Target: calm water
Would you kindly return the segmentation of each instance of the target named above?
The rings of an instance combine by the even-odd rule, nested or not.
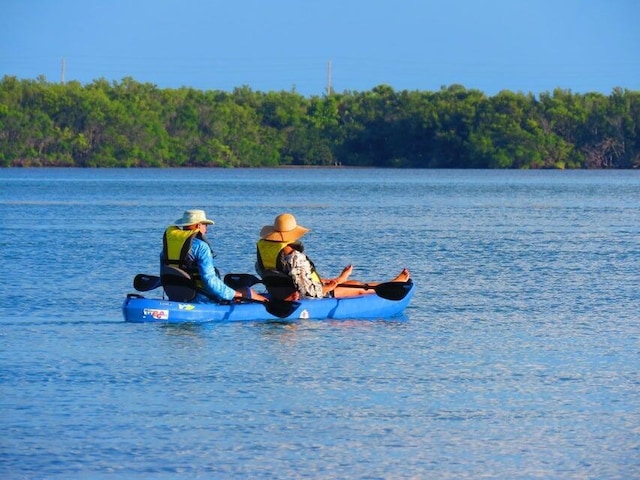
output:
[[[383,170],[13,170],[0,170],[0,241],[4,261],[0,300],[0,478],[320,478],[325,479],[640,478],[640,172],[387,171]],[[163,229],[187,208],[204,208],[217,223],[210,232],[222,272],[253,272],[254,246],[259,230],[281,212],[291,210],[310,231],[304,243],[324,274],[336,276],[346,263],[355,264],[355,279],[388,279],[404,266],[411,270],[418,290],[404,318],[388,321],[303,322],[295,325],[233,324],[171,326],[123,323],[119,308],[136,272],[155,273]]]

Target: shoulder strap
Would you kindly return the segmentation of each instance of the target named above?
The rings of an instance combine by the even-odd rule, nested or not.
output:
[[[191,248],[193,241],[193,239],[197,236],[195,235],[191,235],[185,242],[182,247],[179,260],[179,264],[181,267],[186,265],[186,259],[189,252]]]
[[[167,232],[166,229],[163,235],[163,242],[162,259],[162,263],[166,265],[169,264],[168,254],[167,237]]]
[[[276,270],[280,272],[285,272],[285,267],[284,269],[285,264],[284,260],[285,256],[284,249],[283,249],[278,253],[276,261]]]
[[[200,232],[199,232],[194,236],[197,238],[206,243],[208,246],[212,256],[214,259],[216,256],[216,255],[213,249],[212,245],[206,237]]]

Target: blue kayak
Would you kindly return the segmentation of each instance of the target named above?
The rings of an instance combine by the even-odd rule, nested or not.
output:
[[[343,298],[303,299],[295,302],[277,301],[265,303],[259,301],[222,303],[188,303],[159,299],[149,298],[136,294],[129,294],[123,304],[122,308],[125,321],[138,323],[147,322],[188,323],[218,322],[267,321],[294,321],[300,319],[387,319],[397,317],[401,315],[413,296],[415,288],[412,282],[408,282],[404,287],[402,298],[396,299],[383,298],[375,293]]]

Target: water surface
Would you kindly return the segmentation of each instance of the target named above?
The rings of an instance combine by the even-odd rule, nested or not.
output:
[[[0,399],[1,403],[0,476],[4,478],[501,478],[640,478],[640,289],[640,171],[459,171],[344,169],[240,170],[148,170],[0,169],[0,241],[5,261],[0,300]],[[406,265],[411,271],[418,290],[404,317],[387,321],[302,322],[297,324],[211,324],[174,326],[124,323],[119,309],[136,273],[156,273],[162,231],[188,208],[204,208],[217,224],[209,231],[222,272],[253,272],[255,244],[260,228],[284,211],[291,211],[310,231],[305,238],[307,250],[325,276],[337,275],[347,262],[355,265],[354,278],[384,281]]]

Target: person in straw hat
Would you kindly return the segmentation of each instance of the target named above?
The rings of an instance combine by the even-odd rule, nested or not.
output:
[[[320,298],[325,296],[342,297],[353,296],[373,293],[372,289],[342,288],[340,284],[348,283],[355,284],[362,283],[348,280],[353,270],[353,266],[349,265],[344,268],[338,277],[330,279],[322,278],[309,258],[304,252],[304,247],[300,239],[310,230],[298,224],[294,216],[290,213],[283,213],[276,217],[273,225],[266,225],[261,229],[260,238],[257,243],[257,255],[256,270],[263,278],[275,272],[288,275],[293,283],[294,293],[286,299],[293,299],[304,297]],[[408,270],[403,269],[399,275],[391,281],[407,282],[410,277]],[[376,285],[375,282],[368,285]]]
[[[177,267],[186,272],[194,281],[197,287],[219,300],[232,300],[236,298],[248,298],[266,301],[266,298],[249,288],[237,291],[227,286],[223,281],[213,263],[214,254],[206,236],[208,226],[214,224],[213,220],[208,219],[204,210],[195,209],[185,211],[182,217],[177,220],[165,230],[163,238],[163,248],[161,256],[161,272],[163,264]],[[196,297],[196,301],[205,303],[212,301],[209,297],[199,293]]]

